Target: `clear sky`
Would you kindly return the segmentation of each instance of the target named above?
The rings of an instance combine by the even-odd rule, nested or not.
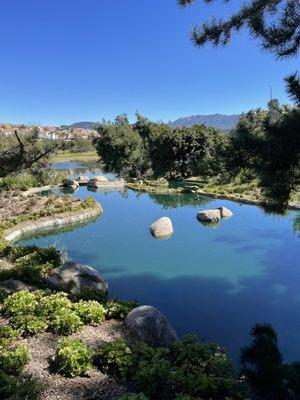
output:
[[[209,45],[201,49],[195,48],[190,40],[190,32],[194,24],[214,14],[225,15],[233,8],[232,4],[223,5],[221,1],[208,5],[200,1],[198,5],[187,9],[179,9],[175,0],[1,0],[0,15],[0,121],[57,125],[85,120],[98,121],[103,118],[112,119],[118,114],[127,113],[131,119],[137,111],[154,120],[172,120],[182,116],[218,113],[231,114],[266,105],[270,97],[269,87],[272,86],[273,96],[287,103],[284,87],[283,77],[299,68],[299,59],[294,58],[277,62],[272,55],[262,52],[256,42],[250,40],[245,32],[234,36],[230,46],[217,50]],[[231,3],[237,5],[238,1]]]

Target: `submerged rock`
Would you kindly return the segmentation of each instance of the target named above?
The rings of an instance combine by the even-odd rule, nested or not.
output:
[[[134,309],[128,314],[124,322],[126,327],[141,340],[155,347],[169,347],[177,340],[179,340],[176,332],[169,321],[167,319],[159,310],[152,306],[146,306],[141,306]]]
[[[165,238],[170,237],[173,233],[173,226],[171,221],[170,218],[166,217],[162,217],[156,221],[150,226],[150,230],[152,234],[155,238]]]
[[[51,287],[60,290],[75,293],[85,288],[97,289],[107,294],[108,292],[108,284],[106,280],[94,269],[88,266],[80,264],[73,262],[67,262],[60,266],[50,271],[45,279],[45,283]]]
[[[233,216],[233,212],[227,208],[225,207],[219,207],[218,210],[220,210],[221,216],[221,218],[226,219],[228,219],[232,217]]]
[[[198,212],[197,217],[198,220],[202,222],[215,222],[221,220],[221,211],[218,209],[215,209],[211,210],[205,210]]]

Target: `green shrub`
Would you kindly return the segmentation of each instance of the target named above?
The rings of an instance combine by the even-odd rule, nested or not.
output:
[[[18,330],[14,329],[10,326],[8,326],[0,325],[0,350],[5,347],[9,344],[19,336],[21,332]]]
[[[38,381],[27,376],[22,376],[17,377],[11,376],[7,374],[0,370],[0,400],[37,400],[39,393],[41,389],[41,386]]]
[[[137,301],[123,301],[116,299],[110,299],[105,303],[106,315],[108,319],[117,319],[121,320],[125,319],[129,312],[133,309],[137,307],[138,305]]]
[[[80,317],[84,324],[99,323],[105,320],[105,310],[103,306],[96,301],[81,301],[78,303],[74,304],[74,308],[76,313]]]
[[[26,290],[16,292],[5,299],[3,305],[3,310],[5,314],[10,316],[34,314],[36,308],[38,303],[35,294]]]
[[[44,318],[43,317],[27,314],[29,315],[18,315],[12,318],[11,323],[13,327],[18,329],[24,334],[34,335],[38,333],[47,329],[48,325],[48,324]]]
[[[46,317],[51,318],[57,313],[61,312],[61,311],[66,309],[71,311],[72,309],[72,303],[68,298],[67,294],[63,292],[59,292],[55,294],[52,294],[42,297],[39,304],[39,312]]]
[[[69,335],[73,333],[78,332],[81,328],[83,324],[80,318],[74,311],[70,311],[67,307],[56,312],[50,320],[49,325],[49,330],[55,333],[63,335]]]
[[[56,367],[59,372],[67,376],[72,377],[84,375],[92,370],[92,363],[93,351],[85,345],[81,339],[77,339],[71,340],[70,338],[66,338],[59,341],[59,345],[57,350],[53,358]]]
[[[80,291],[76,293],[76,298],[80,300],[88,301],[91,300],[98,301],[99,303],[103,303],[107,301],[107,295],[105,292],[98,289],[86,287],[83,287]]]
[[[187,336],[182,343],[177,343],[169,348],[153,348],[143,342],[129,346],[121,340],[106,344],[99,349],[97,361],[100,367],[104,371],[118,376],[129,383],[134,391],[142,393],[151,399],[171,399],[192,400],[200,399],[205,400],[222,400],[226,399],[235,400],[240,400],[244,398],[241,394],[241,387],[233,367],[219,347],[215,344],[209,345],[197,342],[193,336]]]
[[[124,341],[120,340],[116,340],[115,342],[103,344],[99,350],[98,354],[96,356],[97,363],[104,372],[110,373],[121,376],[124,380],[131,373],[131,369],[133,364],[132,357],[132,353],[130,348]]]
[[[130,393],[128,393],[122,396],[117,398],[117,400],[148,400],[146,396],[142,393],[138,394]]]
[[[12,348],[5,348],[1,350],[0,357],[0,369],[7,374],[16,375],[20,374],[24,368],[26,363],[31,359],[30,351],[28,346],[22,345],[17,345]]]

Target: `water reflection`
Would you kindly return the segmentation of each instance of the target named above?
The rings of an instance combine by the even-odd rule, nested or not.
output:
[[[271,322],[279,334],[279,344],[288,360],[300,359],[300,293],[299,289],[300,275],[300,248],[299,244],[300,212],[291,212],[281,215],[255,206],[201,196],[184,194],[170,195],[139,193],[128,190],[121,192],[88,192],[86,187],[79,187],[75,195],[84,198],[91,194],[104,208],[103,215],[96,222],[68,232],[47,232],[48,243],[61,241],[73,260],[96,267],[109,281],[110,294],[128,299],[137,299],[142,304],[153,304],[164,312],[181,335],[188,332],[193,332],[209,341],[216,341],[228,348],[235,359],[240,347],[249,342],[248,330],[255,322]],[[208,208],[227,207],[235,213],[231,219],[223,222],[215,229],[209,229],[197,221],[196,214],[203,207]],[[152,222],[165,215],[171,218],[175,233],[169,241],[154,241],[148,229]],[[25,241],[44,245],[45,238]]]

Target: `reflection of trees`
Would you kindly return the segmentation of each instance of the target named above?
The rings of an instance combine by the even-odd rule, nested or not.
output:
[[[293,224],[293,228],[295,233],[300,236],[300,214],[297,214],[295,218],[294,219]]]
[[[185,206],[192,207],[207,204],[211,202],[211,198],[205,196],[189,194],[157,194],[149,193],[149,197],[157,204],[161,205],[164,209],[181,207]]]
[[[23,235],[22,236],[18,241],[21,241],[34,239],[38,239],[62,233],[72,232],[76,229],[84,227],[89,224],[96,221],[99,217],[100,216],[96,216],[96,217],[86,219],[85,221],[81,222],[75,222],[67,225],[56,227],[42,228]]]

